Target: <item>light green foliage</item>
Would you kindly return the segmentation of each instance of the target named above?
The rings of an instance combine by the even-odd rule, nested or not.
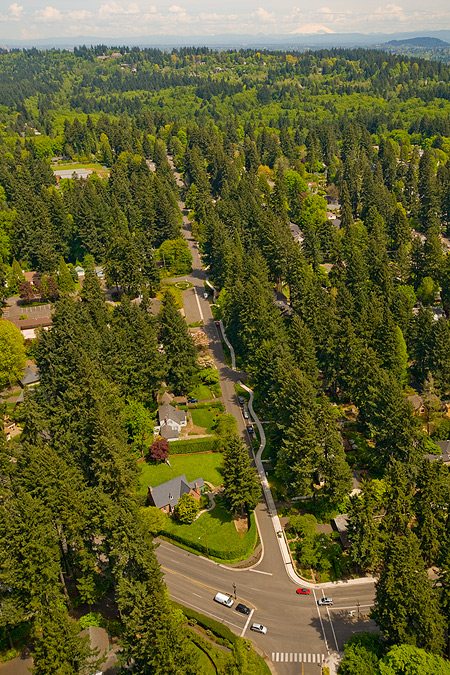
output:
[[[156,259],[162,262],[164,268],[167,272],[169,276],[179,276],[184,274],[188,274],[191,270],[192,264],[192,256],[189,250],[187,242],[184,239],[180,238],[179,239],[167,240],[160,246],[156,253]]]
[[[378,669],[377,673],[380,675],[396,675],[400,673],[407,675],[446,675],[450,675],[450,665],[447,660],[435,654],[431,654],[412,645],[402,644],[391,648],[387,654],[381,660],[378,665]]]
[[[423,304],[427,306],[433,304],[435,301],[437,292],[439,289],[439,284],[434,280],[430,277],[424,277],[421,282],[420,286],[418,288],[416,293],[418,298]]]
[[[200,501],[193,496],[188,494],[183,494],[180,499],[174,510],[174,514],[177,519],[182,523],[190,523],[194,521],[200,509]]]
[[[61,257],[59,262],[58,279],[58,287],[62,293],[63,292],[72,293],[75,288],[75,284],[71,274],[63,258]]]
[[[131,437],[137,448],[142,452],[146,441],[153,438],[153,430],[155,423],[154,416],[150,414],[149,410],[140,402],[128,397],[125,409],[125,421]]]
[[[20,330],[10,322],[3,319],[0,323],[0,388],[13,385],[22,376],[26,361],[24,341]]]
[[[353,636],[345,643],[344,658],[339,667],[339,675],[378,675],[378,663],[383,650],[382,643],[379,634],[365,633]]]
[[[148,531],[152,536],[156,536],[163,530],[165,522],[167,521],[167,515],[158,508],[150,506],[142,509],[142,518],[144,527],[148,529]]]

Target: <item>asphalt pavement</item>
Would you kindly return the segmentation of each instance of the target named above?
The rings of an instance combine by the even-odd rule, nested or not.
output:
[[[280,675],[317,674],[322,664],[332,665],[350,635],[367,630],[375,630],[375,624],[366,618],[374,599],[374,582],[356,582],[316,585],[297,579],[288,566],[293,564],[283,558],[273,522],[273,514],[262,501],[255,511],[262,548],[262,558],[250,569],[231,568],[187,552],[166,542],[161,542],[156,552],[163,570],[170,595],[175,600],[226,624],[236,633],[252,640],[271,662],[271,669]],[[187,324],[202,322],[219,375],[224,404],[227,412],[235,416],[242,439],[249,445],[246,424],[235,391],[235,385],[243,375],[227,366],[221,342],[222,337],[213,318],[209,300],[203,297],[207,277],[183,202],[178,202],[183,215],[183,235],[187,242],[193,258],[192,274],[178,278],[188,280],[194,287],[184,292],[183,299]],[[234,610],[215,603],[213,599],[217,591],[234,594],[234,583],[236,587],[237,602],[242,602],[252,609],[251,622]],[[249,625],[253,620],[268,627],[266,636],[249,631]],[[325,595],[334,599],[331,607],[318,607],[317,600]],[[310,595],[298,595],[295,588],[303,586],[310,588]],[[181,177],[175,173],[178,185]]]

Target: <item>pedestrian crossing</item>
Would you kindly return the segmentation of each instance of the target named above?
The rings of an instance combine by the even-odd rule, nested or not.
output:
[[[321,664],[325,660],[325,656],[323,654],[315,653],[308,653],[272,652],[272,662],[277,663],[314,663]]]

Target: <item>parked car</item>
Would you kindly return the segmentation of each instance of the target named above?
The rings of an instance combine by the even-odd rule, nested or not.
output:
[[[239,612],[246,615],[249,615],[251,610],[250,609],[250,608],[245,605],[241,603],[240,603],[236,606],[235,610]]]
[[[208,293],[206,292],[203,293],[203,298],[206,299],[208,299]]]
[[[238,401],[240,405],[243,405],[245,402],[245,398],[242,396],[238,396]]]
[[[249,414],[247,410],[245,410],[244,409],[243,414],[244,419],[249,419]]]
[[[298,588],[296,591],[297,594],[308,595],[310,595],[310,589],[302,588]]]
[[[317,602],[318,606],[325,606],[332,605],[333,603],[333,599],[329,597],[321,597]]]
[[[194,398],[188,398],[188,403],[198,403],[198,399]]]
[[[252,425],[247,425],[246,430],[247,428],[247,432],[251,435],[255,434],[254,433],[254,430]]]
[[[251,630],[259,633],[266,634],[267,632],[267,627],[264,626],[264,625],[257,623],[253,623],[250,628]]]

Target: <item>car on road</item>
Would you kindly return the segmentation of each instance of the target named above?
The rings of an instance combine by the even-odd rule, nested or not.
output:
[[[310,589],[302,588],[298,588],[296,591],[297,594],[308,595],[310,595]]]
[[[232,607],[234,603],[233,599],[230,595],[219,592],[215,594],[214,600],[220,604],[224,605],[228,607]]]
[[[238,402],[241,406],[242,405],[245,403],[245,398],[243,396],[238,396],[237,399],[238,397]]]
[[[329,597],[322,597],[317,601],[317,605],[320,606],[325,606],[332,605],[333,603],[333,599]]]
[[[246,615],[249,615],[251,610],[250,609],[250,608],[245,605],[241,603],[240,603],[236,606],[235,610],[239,612]]]
[[[245,408],[243,411],[243,418],[245,419],[249,419],[249,414],[247,410]]]
[[[247,425],[246,429],[249,434],[252,435],[254,434],[254,430],[252,425]]]
[[[267,633],[267,627],[261,624],[257,623],[253,623],[250,628],[250,630],[260,633],[265,634]]]
[[[188,398],[188,403],[198,403],[198,399],[194,398]]]

